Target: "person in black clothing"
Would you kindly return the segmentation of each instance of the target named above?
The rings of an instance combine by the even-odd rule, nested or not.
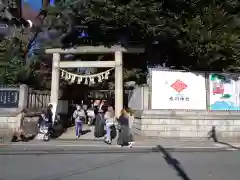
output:
[[[53,124],[53,120],[54,122],[53,117],[53,111],[52,113],[53,105],[51,104],[49,104],[47,110],[46,111],[46,115],[48,119],[48,123],[49,123]]]
[[[131,149],[132,145],[133,144],[129,143],[129,117],[127,112],[124,108],[121,112],[121,114],[118,121],[119,125],[119,132],[118,143],[117,141],[118,145],[119,145],[123,147],[124,146],[129,146]]]
[[[94,104],[96,105],[95,108],[94,113],[95,111],[95,123],[94,136],[98,138],[101,137],[103,137],[105,135],[104,124],[105,126],[104,116],[104,112],[102,108],[103,107],[103,103],[102,102],[99,104]]]

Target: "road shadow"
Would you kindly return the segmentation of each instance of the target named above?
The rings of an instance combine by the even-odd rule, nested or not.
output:
[[[162,154],[163,152],[163,156],[165,160],[168,164],[170,166],[176,171],[179,177],[180,177],[184,180],[191,180],[191,179],[184,170],[180,163],[176,158],[172,157],[170,153],[163,147],[160,145],[159,144],[156,148],[156,150],[159,150]]]
[[[91,132],[91,130],[82,130],[81,135],[85,135]]]
[[[35,139],[35,135],[32,135],[28,136],[24,134],[16,135],[14,134],[12,137],[11,142],[28,142]]]
[[[220,144],[225,145],[233,149],[238,150],[240,151],[240,148],[230,144],[226,142],[222,142],[220,141],[216,143]]]
[[[240,150],[240,148],[232,145],[226,142],[220,141],[218,139],[216,131],[216,127],[214,126],[211,127],[213,128],[209,131],[208,135],[208,139],[211,139],[216,143],[220,144],[225,145],[236,150]]]

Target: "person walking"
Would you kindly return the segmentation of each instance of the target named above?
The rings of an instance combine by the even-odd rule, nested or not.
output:
[[[105,122],[106,131],[105,142],[109,144],[113,143],[112,142],[112,138],[113,138],[111,134],[112,130],[114,130],[115,114],[114,110],[112,106],[108,106],[108,108],[104,116]]]
[[[127,109],[122,109],[121,112],[121,114],[118,121],[119,125],[118,129],[119,131],[118,142],[117,142],[121,147],[125,146],[129,146],[131,149],[132,145],[133,144],[129,143],[129,116],[127,111],[125,110]]]
[[[134,138],[132,130],[133,128],[133,124],[134,118],[132,110],[129,108],[126,109],[128,115],[129,123],[129,143],[132,144],[134,143]]]
[[[82,128],[85,117],[85,112],[83,108],[82,109],[80,105],[78,105],[77,104],[76,109],[73,114],[73,118],[75,119],[75,126],[76,134],[76,138],[79,138],[82,132]]]

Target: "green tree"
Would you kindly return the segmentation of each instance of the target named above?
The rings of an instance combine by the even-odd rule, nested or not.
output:
[[[235,0],[185,0],[181,1],[175,0],[141,0],[143,1],[133,0],[83,1],[74,0],[72,1],[60,1],[56,6],[49,9],[49,26],[55,28],[64,33],[68,33],[67,39],[61,41],[71,46],[79,43],[100,44],[108,45],[119,43],[125,45],[135,41],[151,50],[151,54],[160,54],[160,58],[156,59],[158,64],[165,63],[170,67],[199,70],[237,70],[236,68],[239,64],[239,41],[240,37],[239,26],[239,2]],[[87,30],[90,36],[87,40],[80,39],[76,40],[76,32],[73,27]]]
[[[237,14],[231,12],[224,4],[213,3],[202,7],[200,12],[193,15],[189,17],[181,17],[181,30],[177,38],[179,46],[191,57],[192,62],[181,61],[179,65],[188,65],[191,69],[210,70],[230,70],[239,65],[240,59],[239,60],[240,47],[239,49],[240,32],[239,19]]]
[[[21,19],[13,15],[13,14],[8,10],[12,8],[7,4],[2,3],[1,13],[0,18],[9,25],[4,31],[4,28],[1,32],[0,51],[0,84],[15,84],[22,83],[30,85],[30,86],[34,86],[43,84],[39,82],[43,82],[42,77],[40,79],[36,73],[39,68],[36,64],[38,64],[39,60],[38,56],[33,56],[27,62],[27,53],[29,49],[31,42],[35,40],[39,32],[41,32],[41,28],[32,28],[24,27],[18,24],[26,23]],[[46,5],[46,1],[45,2]]]
[[[34,67],[34,62],[36,62],[32,60],[33,64],[26,64],[26,59],[24,55],[26,51],[28,40],[28,36],[24,33],[16,29],[10,36],[6,36],[1,40],[0,45],[0,62],[1,66],[0,81],[1,84],[13,84],[24,83],[28,84],[35,83],[36,79],[37,78],[33,79],[34,76],[35,78]],[[37,57],[33,57],[34,59]]]

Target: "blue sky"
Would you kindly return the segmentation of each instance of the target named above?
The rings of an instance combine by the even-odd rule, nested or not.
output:
[[[23,0],[22,2],[27,4],[33,9],[37,11],[41,9],[42,7],[42,0]]]
[[[39,11],[42,7],[42,0],[24,0],[21,2],[26,3],[34,10]],[[52,4],[54,1],[55,0],[50,0],[50,4]]]

